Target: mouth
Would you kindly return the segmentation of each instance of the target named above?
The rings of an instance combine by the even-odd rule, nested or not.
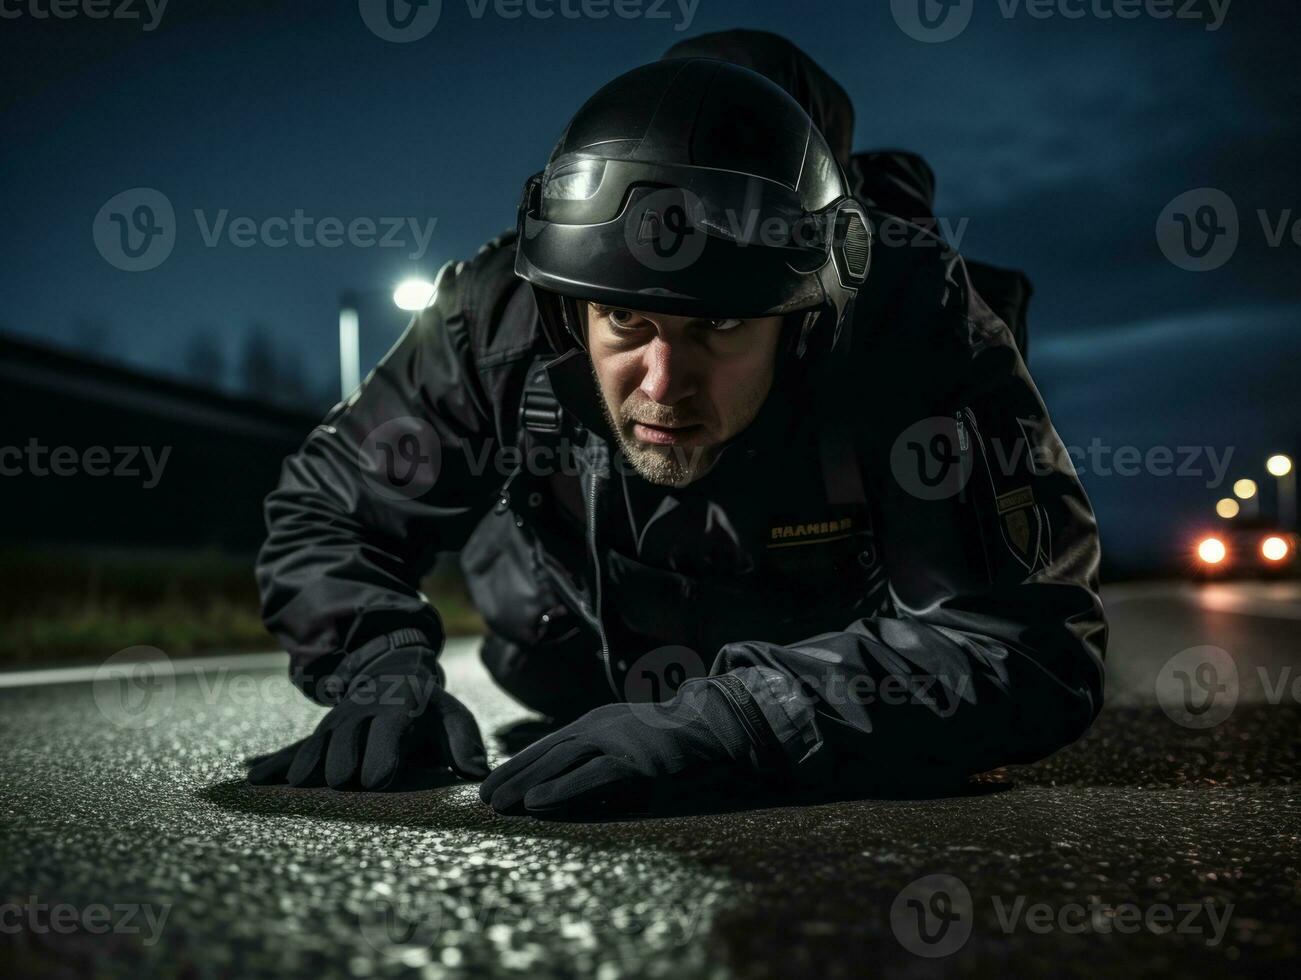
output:
[[[633,428],[633,434],[639,441],[659,445],[677,445],[688,441],[703,430],[703,425],[697,424],[682,426],[663,426],[634,421]]]

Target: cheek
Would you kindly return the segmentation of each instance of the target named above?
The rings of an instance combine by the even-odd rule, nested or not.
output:
[[[637,387],[640,379],[638,358],[623,354],[593,355],[594,369],[600,384],[604,398],[614,407],[622,406]]]
[[[745,413],[751,406],[760,392],[765,391],[770,383],[771,357],[762,352],[748,352],[743,356],[729,358],[719,363],[711,374],[710,398],[718,413],[723,419],[731,419]]]

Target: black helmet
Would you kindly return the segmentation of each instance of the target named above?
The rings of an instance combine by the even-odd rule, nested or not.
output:
[[[799,323],[794,352],[835,347],[870,264],[871,229],[832,152],[801,106],[785,90],[754,71],[721,61],[691,58],[660,61],[628,72],[601,88],[574,116],[552,152],[545,170],[527,180],[519,209],[515,273],[532,284],[546,336],[558,352],[587,344],[576,300],[592,300],[609,306],[696,317],[745,318],[789,314]]]

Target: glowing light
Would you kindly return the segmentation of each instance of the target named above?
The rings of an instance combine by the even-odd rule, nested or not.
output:
[[[400,309],[408,311],[418,311],[427,307],[433,299],[434,285],[426,280],[413,278],[404,281],[397,286],[393,294],[393,301]]]
[[[1257,491],[1257,484],[1252,479],[1244,478],[1236,481],[1233,486],[1233,491],[1236,496],[1243,500],[1250,499],[1256,495]]]
[[[1216,505],[1216,512],[1221,518],[1228,519],[1236,517],[1240,511],[1240,506],[1237,500],[1225,497],[1219,500]]]
[[[1284,454],[1276,454],[1268,458],[1266,465],[1267,471],[1272,475],[1276,477],[1281,477],[1285,476],[1292,471],[1293,466],[1293,462],[1291,458]]]
[[[1197,552],[1200,559],[1207,564],[1218,564],[1224,560],[1227,555],[1227,550],[1223,542],[1219,538],[1209,537],[1198,543]]]
[[[1289,544],[1284,538],[1277,536],[1269,536],[1262,541],[1261,548],[1261,554],[1266,560],[1278,562],[1286,558],[1289,552]]]

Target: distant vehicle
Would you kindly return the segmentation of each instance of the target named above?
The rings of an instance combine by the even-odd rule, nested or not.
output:
[[[1296,533],[1280,529],[1277,525],[1266,521],[1235,521],[1194,537],[1192,560],[1194,572],[1199,578],[1218,578],[1256,576],[1285,576],[1293,573],[1297,566],[1298,537]]]

